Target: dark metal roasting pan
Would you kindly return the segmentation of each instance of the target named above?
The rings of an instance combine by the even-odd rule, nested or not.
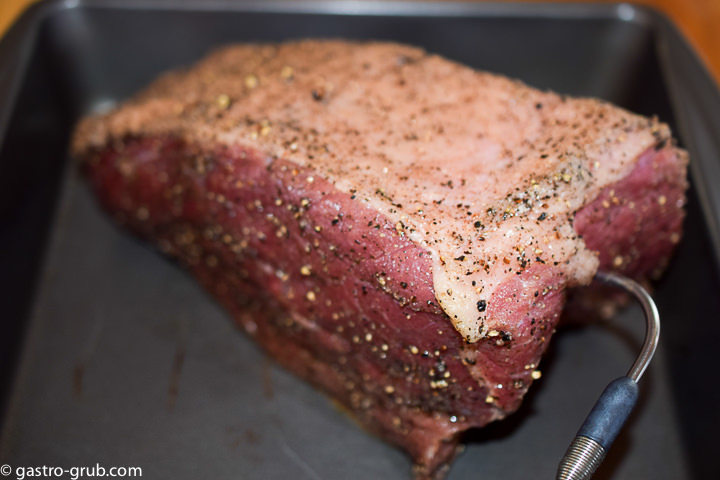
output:
[[[600,97],[644,115],[656,115],[669,123],[692,158],[692,182],[685,236],[667,273],[654,290],[663,324],[660,350],[641,384],[641,402],[595,478],[672,480],[720,478],[720,456],[716,451],[720,417],[716,351],[720,342],[720,95],[714,82],[672,24],[657,12],[629,5],[587,5],[379,2],[274,2],[131,0],[58,0],[37,4],[26,12],[0,42],[0,464],[16,467],[139,466],[145,479],[410,479],[409,460],[400,452],[360,429],[324,396],[274,365],[182,270],[113,225],[97,208],[67,154],[70,133],[79,116],[108,107],[132,94],[164,70],[192,63],[212,48],[232,42],[318,37],[387,39],[417,45],[468,65],[518,78],[529,84],[567,94]],[[560,331],[541,366],[543,374],[516,415],[466,436],[467,449],[452,466],[448,480],[554,478],[557,463],[598,394],[611,379],[624,374],[638,351],[643,331],[642,311],[630,307],[610,323]]]

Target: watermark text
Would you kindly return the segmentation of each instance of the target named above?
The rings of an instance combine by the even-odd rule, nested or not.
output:
[[[19,466],[13,467],[7,464],[0,466],[0,475],[18,480],[24,480],[30,478],[67,478],[71,480],[77,480],[85,478],[112,477],[116,478],[127,477],[142,477],[142,467],[130,467],[118,466],[106,467],[99,464],[92,466],[86,466],[65,468],[57,466]]]

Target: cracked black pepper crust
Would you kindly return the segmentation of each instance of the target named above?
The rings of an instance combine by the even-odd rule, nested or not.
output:
[[[586,283],[594,274],[597,262],[571,227],[574,213],[594,199],[603,188],[628,174],[643,150],[672,141],[667,126],[594,99],[575,99],[531,88],[517,81],[469,68],[416,48],[392,43],[307,40],[280,44],[235,45],[219,50],[189,69],[167,73],[116,111],[82,121],[73,140],[73,152],[79,157],[112,141],[133,136],[171,135],[185,139],[190,144],[249,144],[275,158],[284,158],[311,169],[338,188],[390,218],[399,231],[433,253],[437,299],[467,341],[476,341],[496,326],[476,308],[477,302],[490,297],[494,289],[504,281],[538,264],[563,267],[569,284]]]

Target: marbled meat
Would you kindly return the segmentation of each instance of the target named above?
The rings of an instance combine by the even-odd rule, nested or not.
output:
[[[476,71],[416,48],[386,42],[303,41],[290,43],[233,45],[215,52],[190,69],[168,73],[116,110],[81,121],[72,146],[102,204],[120,224],[153,241],[161,251],[179,260],[275,360],[343,403],[363,425],[410,454],[418,477],[439,476],[456,451],[461,431],[497,420],[516,410],[533,380],[539,378],[539,361],[554,331],[569,288],[589,283],[599,268],[618,271],[641,280],[659,274],[680,238],[685,199],[687,154],[675,147],[667,126],[594,99],[577,99],[538,90],[498,75]]]

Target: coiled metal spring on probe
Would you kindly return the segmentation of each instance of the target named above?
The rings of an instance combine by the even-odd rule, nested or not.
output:
[[[638,396],[638,381],[646,369],[656,349],[659,340],[660,322],[658,311],[648,292],[637,282],[613,273],[598,272],[596,278],[606,283],[621,287],[635,296],[642,306],[646,319],[646,332],[643,348],[627,375],[611,382],[602,394],[588,416],[559,464],[556,480],[589,480],[601,463],[636,403]]]

